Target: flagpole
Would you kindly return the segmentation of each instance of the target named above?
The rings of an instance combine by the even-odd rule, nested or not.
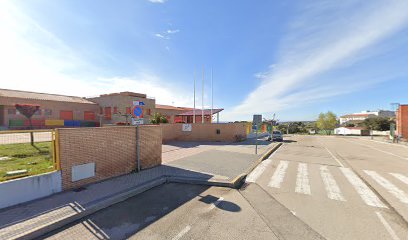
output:
[[[193,115],[193,123],[196,123],[196,116],[195,112],[196,106],[196,69],[194,66],[194,100]]]
[[[202,125],[204,122],[204,65],[203,65],[202,80]]]
[[[211,111],[210,115],[211,113],[210,120],[212,121],[210,121],[212,124],[213,109],[213,70],[211,67]]]

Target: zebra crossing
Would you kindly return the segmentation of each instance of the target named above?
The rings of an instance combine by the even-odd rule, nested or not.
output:
[[[326,165],[313,164],[318,170],[319,174],[312,176],[314,177],[319,176],[321,182],[324,187],[324,191],[328,199],[343,202],[347,202],[347,198],[343,192],[347,186],[338,184],[338,181],[350,183],[354,192],[356,192],[364,203],[369,206],[381,208],[389,208],[354,171],[346,167],[339,167],[335,166],[329,167]],[[310,173],[312,164],[281,160],[278,163],[267,185],[269,188],[278,189],[283,188],[285,181],[291,181],[295,176],[287,173],[290,168],[296,169],[296,178],[294,189],[294,193],[306,195],[313,195],[313,186],[311,186]],[[387,191],[400,202],[408,205],[408,194],[401,189],[389,179],[400,182],[403,186],[408,185],[408,176],[400,173],[382,173],[382,175],[372,170],[363,170],[363,172]],[[247,178],[247,182],[256,182],[266,168],[266,166],[271,164],[272,159],[268,159],[266,164],[260,170],[255,169]],[[337,175],[332,173],[336,168],[339,170]],[[312,171],[316,171],[314,167]]]

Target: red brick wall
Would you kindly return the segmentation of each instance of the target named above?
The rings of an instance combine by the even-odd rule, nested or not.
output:
[[[399,135],[406,139],[408,139],[408,105],[400,105],[400,106],[397,112],[397,131]]]
[[[182,132],[182,124],[161,124],[162,129],[163,133],[163,141],[179,140],[180,141],[220,141],[222,142],[231,141],[231,142],[236,140],[236,135],[240,135],[246,138],[246,124],[244,123],[213,124],[207,123],[203,124],[197,123],[192,125],[192,132]],[[218,128],[220,130],[220,134],[216,134]]]
[[[63,190],[75,188],[91,183],[129,173],[136,169],[137,165],[136,150],[136,127],[104,127],[102,128],[59,129],[58,129],[60,152],[59,152],[62,175],[62,182]],[[158,126],[140,126],[140,147],[141,165],[142,169],[156,166],[161,164],[161,128]],[[86,164],[88,163],[95,163],[95,176],[93,177],[72,182],[72,167],[78,165]]]

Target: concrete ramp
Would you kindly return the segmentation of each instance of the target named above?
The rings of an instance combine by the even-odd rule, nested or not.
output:
[[[279,239],[291,239],[296,240],[301,239],[305,240],[318,239],[325,239],[318,233],[311,228],[305,223],[291,213],[291,211],[281,204],[258,185],[256,184],[245,184],[240,191],[241,195],[246,199],[262,218],[273,231],[277,234]]]

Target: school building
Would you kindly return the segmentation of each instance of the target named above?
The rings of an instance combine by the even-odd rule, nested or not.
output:
[[[0,128],[5,129],[25,129],[29,127],[29,122],[15,107],[16,104],[28,104],[39,105],[40,109],[32,116],[32,123],[34,128],[74,127],[87,126],[99,126],[99,122],[97,119],[97,114],[99,110],[99,106],[95,103],[80,97],[59,95],[4,89],[0,89]]]
[[[136,105],[140,108],[141,114],[137,119],[137,124],[149,124],[153,114],[159,113],[166,117],[170,123],[193,123],[193,117],[196,116],[196,123],[202,123],[202,112],[204,114],[204,122],[208,123],[212,122],[211,114],[217,115],[224,109],[207,109],[203,110],[184,107],[178,107],[167,105],[162,105],[156,104],[155,99],[149,97],[145,94],[130,92],[124,92],[104,94],[91,98],[32,92],[4,89],[0,89],[0,129],[26,129],[30,127],[29,122],[15,107],[16,104],[30,104],[40,106],[40,110],[36,112],[32,118],[32,124],[34,128],[77,127],[95,127],[101,124],[106,125],[119,125],[132,124],[132,120],[136,119],[132,113]]]

